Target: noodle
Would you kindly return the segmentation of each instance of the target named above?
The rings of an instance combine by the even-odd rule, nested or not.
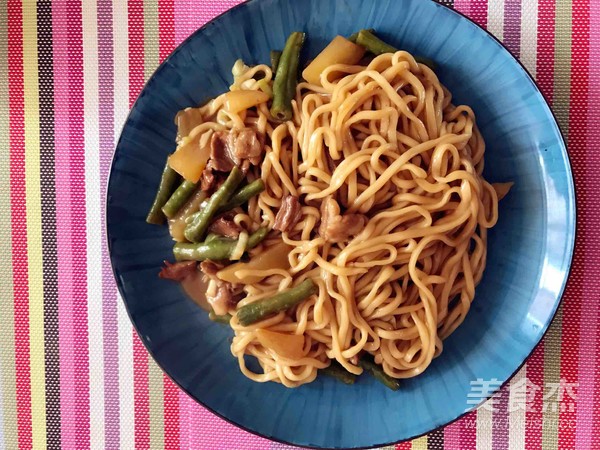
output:
[[[234,114],[225,109],[223,94],[199,109],[203,122],[190,133],[204,133],[201,139],[205,146],[213,132],[225,129],[249,127],[265,136],[265,157],[260,165],[249,170],[248,180],[263,179],[265,190],[249,202],[247,212],[237,209],[234,221],[252,233],[262,225],[272,228],[284,197],[291,195],[301,198],[302,216],[291,230],[274,235],[250,252],[251,258],[281,239],[289,248],[289,268],[273,268],[251,273],[262,280],[244,286],[245,298],[237,305],[237,309],[311,278],[318,286],[318,293],[291,309],[245,327],[239,323],[233,306],[231,324],[235,333],[231,348],[243,374],[256,382],[275,381],[292,388],[310,382],[334,359],[353,375],[363,373],[356,357],[367,351],[391,378],[410,378],[422,373],[443,350],[443,341],[465,320],[486,264],[487,230],[495,225],[498,214],[496,190],[482,177],[485,145],[475,123],[474,112],[467,106],[453,106],[450,94],[430,68],[419,63],[406,51],[378,55],[366,66],[332,64],[321,74],[322,86],[301,82],[296,89],[292,120],[282,123],[273,122],[266,104]],[[333,199],[344,213],[366,218],[359,234],[335,243],[325,239],[319,231],[323,203]],[[288,358],[264,346],[256,335],[259,328],[305,337],[301,358]],[[272,84],[273,73],[266,64],[250,68],[238,65],[232,90],[258,90]],[[255,356],[263,371],[257,374],[246,365],[245,355]],[[245,234],[245,241],[235,254],[239,259],[249,237]]]

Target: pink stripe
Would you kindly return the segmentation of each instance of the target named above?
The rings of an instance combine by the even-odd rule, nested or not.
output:
[[[454,9],[455,9],[465,15],[470,16],[471,10],[472,0],[455,0],[454,3]]]
[[[69,96],[70,106],[69,129],[70,137],[69,141],[71,170],[71,196],[72,218],[71,225],[73,253],[77,256],[73,258],[73,319],[75,354],[75,379],[76,393],[75,402],[77,419],[76,448],[81,449],[89,447],[90,443],[89,367],[88,338],[87,281],[87,243],[85,192],[85,174],[83,72],[83,49],[82,6],[80,2],[67,2],[67,10],[69,53]]]
[[[191,414],[190,417],[190,425],[189,436],[190,448],[217,448],[212,446],[207,446],[202,444],[205,435],[211,433],[206,433],[206,423],[217,423],[219,420],[213,414],[209,412],[193,400],[192,398],[188,397],[189,406]],[[240,434],[239,430],[237,434]]]
[[[194,18],[198,18],[198,14],[192,13],[194,10],[191,0],[182,0],[174,2],[174,18],[175,16],[174,26],[175,46],[179,45],[184,40],[201,25]],[[203,9],[207,6],[203,4]]]
[[[462,450],[461,441],[460,442],[461,432],[461,425],[459,421],[458,421],[449,425],[444,428],[444,446],[446,450]]]
[[[472,2],[471,7],[470,18],[482,27],[487,29],[487,20],[488,4],[488,0],[480,0],[476,2]]]
[[[520,54],[520,39],[521,17],[521,0],[505,0],[503,40],[504,45],[518,58]]]
[[[73,314],[73,285],[72,280],[73,272],[71,223],[71,182],[69,132],[69,88],[68,57],[69,53],[67,16],[65,0],[52,2],[53,21],[54,95],[56,211],[58,271],[58,298],[60,365],[60,403],[61,425],[61,443],[64,448],[76,449],[76,429],[75,386],[74,368],[75,364],[74,349]]]
[[[118,346],[117,303],[116,289],[111,271],[106,242],[103,240],[102,255],[103,338],[104,376],[104,402],[105,444],[107,448],[119,448],[119,425],[120,421],[119,398]],[[108,0],[98,0],[97,5],[98,35],[99,107],[100,184],[101,192],[106,192],[107,177],[114,147],[114,63],[112,17],[112,2]],[[104,221],[102,221],[100,232],[104,235],[106,231]],[[105,204],[101,201],[101,215],[105,216]]]
[[[190,420],[190,406],[187,395],[183,391],[179,390],[178,400],[179,406],[179,448],[183,449],[186,448],[190,448],[189,438]]]
[[[183,0],[181,1],[176,1],[174,5],[175,29],[175,44],[178,45],[192,33],[204,24],[223,12],[240,3],[240,0],[205,0],[202,4],[202,8],[197,8],[197,4],[192,0]]]
[[[509,385],[507,383],[495,397],[495,409],[492,420],[493,426],[492,432],[493,440],[493,446],[494,450],[508,450],[509,446],[509,415],[508,411],[509,397]]]
[[[461,426],[460,441],[462,450],[476,450],[477,432],[477,410],[476,410],[466,415],[457,423]]]
[[[583,193],[579,211],[585,211],[582,227],[582,234],[586,237],[584,251],[584,263],[583,292],[588,294],[582,304],[582,323],[579,346],[579,384],[577,392],[576,430],[575,443],[576,448],[590,448],[597,439],[600,426],[597,419],[594,428],[594,416],[600,413],[598,393],[598,360],[600,353],[598,344],[600,296],[597,292],[597,283],[593,283],[597,272],[593,267],[598,265],[600,248],[600,244],[594,236],[600,225],[600,202],[597,195],[584,195],[587,189],[592,190],[590,184],[594,183],[600,166],[600,161],[597,156],[597,150],[600,143],[600,131],[597,125],[600,114],[600,65],[597,59],[600,54],[600,4],[593,0],[589,4],[589,23],[587,31],[589,35],[589,50],[581,46],[582,63],[588,66],[589,88],[587,103],[588,110],[587,119],[587,138],[585,143],[584,164],[585,175],[583,185]],[[585,27],[586,17],[582,14],[579,19]],[[573,41],[573,46],[578,45],[577,41]],[[589,349],[596,349],[593,353]]]
[[[215,432],[209,433],[204,433],[198,437],[198,448],[217,448],[219,444],[224,445],[225,441],[224,437],[230,434],[231,430],[229,428],[230,424],[214,416],[207,410],[201,407],[197,407],[195,413],[194,418],[194,422],[199,423],[213,423],[213,425]],[[257,438],[260,444],[261,439]],[[241,433],[237,432],[239,436]],[[244,438],[246,434],[244,433]]]
[[[482,27],[485,28],[487,27],[487,18],[488,0],[479,0],[476,2],[472,0],[454,0],[454,9],[469,17],[469,18]]]

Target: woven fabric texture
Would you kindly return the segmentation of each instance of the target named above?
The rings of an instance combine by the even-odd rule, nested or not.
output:
[[[134,332],[118,295],[110,267],[104,235],[104,194],[113,149],[130,106],[157,65],[196,28],[239,2],[235,0],[7,0],[0,2],[0,272],[0,448],[223,449],[259,450],[292,448],[244,432],[211,414],[177,389],[153,362]],[[399,449],[600,449],[600,294],[596,277],[600,267],[600,149],[600,1],[594,0],[447,0],[441,2],[462,12],[498,37],[535,77],[556,114],[568,142],[577,184],[578,236],[571,278],[561,307],[545,339],[515,378],[496,396],[493,407],[482,407],[453,424],[416,440],[395,446]]]

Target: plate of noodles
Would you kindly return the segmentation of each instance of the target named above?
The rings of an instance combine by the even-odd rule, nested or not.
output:
[[[114,156],[107,194],[107,233],[115,277],[132,322],[155,361],[188,394],[215,413],[247,430],[278,441],[304,446],[342,448],[381,446],[415,437],[449,423],[476,406],[470,389],[478,379],[504,383],[518,370],[541,339],[557,309],[570,269],[575,233],[574,187],[566,147],[551,111],[528,73],[493,37],[461,15],[432,1],[413,0],[366,2],[359,0],[252,0],[225,13],[193,34],[153,74],[130,112]]]

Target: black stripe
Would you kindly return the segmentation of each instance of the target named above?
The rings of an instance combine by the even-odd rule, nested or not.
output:
[[[452,7],[454,6],[454,0],[436,0],[437,2],[447,6]]]
[[[40,162],[42,217],[43,284],[44,292],[44,327],[46,422],[46,432],[47,448],[56,449],[61,448],[60,435],[60,390],[58,314],[57,259],[56,228],[55,176],[54,135],[54,105],[53,100],[54,90],[52,48],[52,13],[51,0],[37,0],[37,6],[39,99],[40,137]]]
[[[442,428],[440,428],[428,434],[427,438],[427,444],[428,450],[444,450],[444,432]]]

